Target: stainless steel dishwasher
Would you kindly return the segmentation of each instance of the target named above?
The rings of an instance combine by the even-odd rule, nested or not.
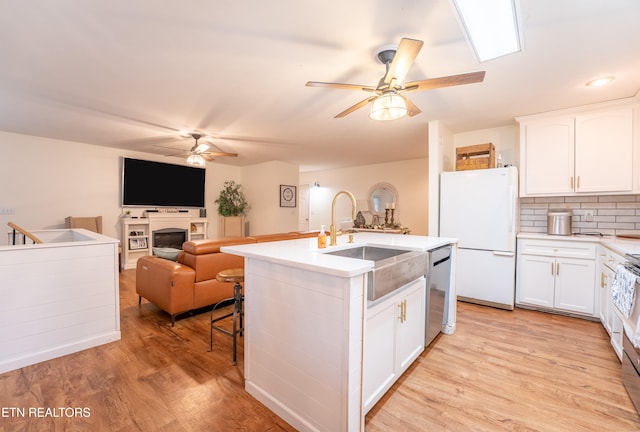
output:
[[[425,336],[425,348],[429,345],[441,331],[444,322],[445,314],[445,296],[449,289],[450,279],[451,257],[451,244],[431,251],[431,264],[429,274],[429,286],[427,302],[427,310]]]

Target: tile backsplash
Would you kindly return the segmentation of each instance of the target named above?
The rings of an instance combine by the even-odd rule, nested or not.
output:
[[[606,195],[602,196],[579,196],[520,198],[520,232],[547,233],[547,211],[551,208],[572,209],[572,229],[573,233],[599,232],[603,234],[616,234],[629,233],[640,234],[640,195]],[[587,215],[593,212],[593,220],[589,221]]]

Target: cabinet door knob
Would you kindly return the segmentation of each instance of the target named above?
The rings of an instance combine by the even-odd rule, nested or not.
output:
[[[559,270],[560,266],[559,268],[559,263],[556,263],[556,275],[559,275]]]

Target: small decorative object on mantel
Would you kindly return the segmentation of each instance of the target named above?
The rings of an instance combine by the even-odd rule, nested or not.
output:
[[[232,180],[225,181],[223,189],[221,190],[218,199],[214,201],[218,206],[218,213],[222,216],[239,216],[244,214],[250,206],[246,200],[240,184],[237,184]]]
[[[297,195],[296,186],[286,185],[280,185],[280,207],[296,207],[296,197]]]

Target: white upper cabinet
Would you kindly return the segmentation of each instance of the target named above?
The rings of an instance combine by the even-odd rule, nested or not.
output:
[[[520,196],[542,196],[592,194],[629,193],[634,192],[634,111],[636,105],[627,103],[623,106],[619,105],[577,110],[573,112],[566,111],[518,118],[520,125]]]
[[[573,118],[567,116],[533,121],[521,124],[521,196],[524,191],[527,195],[558,194],[568,194],[573,193],[574,189],[570,179],[573,175],[574,167],[574,129]]]
[[[575,141],[576,145],[575,160],[576,192],[585,193],[632,191],[633,184],[633,107],[575,116]]]

